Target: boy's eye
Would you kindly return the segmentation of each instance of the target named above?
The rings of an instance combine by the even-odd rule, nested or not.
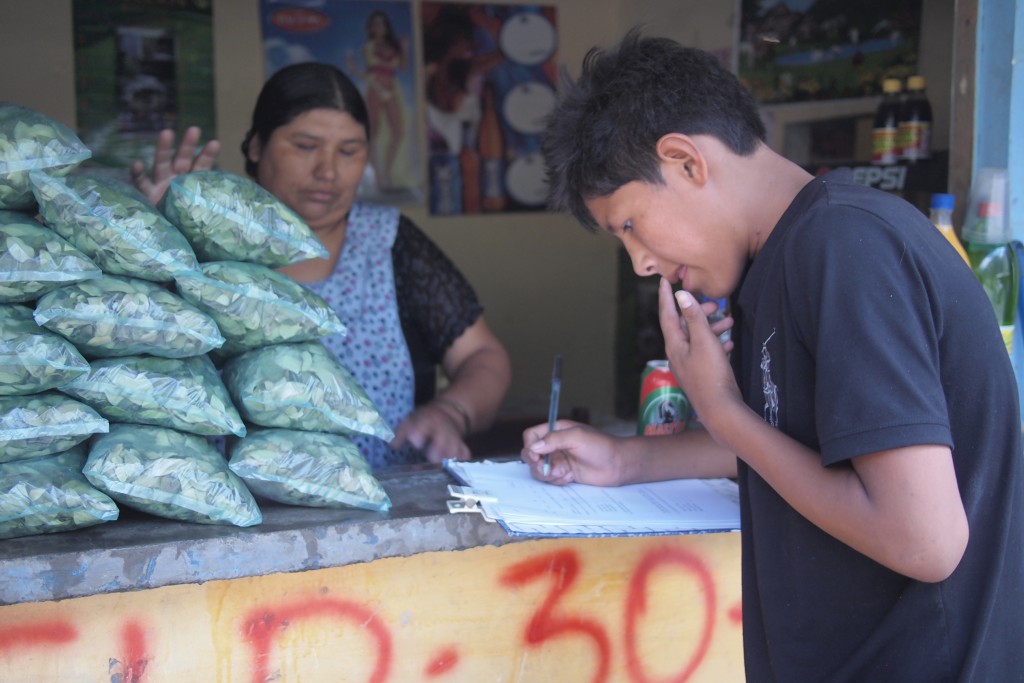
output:
[[[631,220],[627,220],[623,225],[622,230],[623,232],[627,232],[632,231],[633,227],[633,225]]]

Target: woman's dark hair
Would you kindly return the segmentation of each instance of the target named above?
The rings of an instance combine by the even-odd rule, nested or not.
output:
[[[374,10],[369,15],[366,22],[366,27],[367,37],[373,38],[371,33],[372,25],[376,19],[383,19],[385,27],[385,33],[383,37],[384,42],[396,52],[401,51],[401,44],[394,32],[389,16],[382,10]]]
[[[274,73],[265,83],[258,97],[253,113],[252,124],[243,141],[241,147],[245,160],[246,173],[253,178],[257,178],[257,165],[249,159],[248,151],[252,138],[258,138],[264,146],[276,129],[289,123],[300,115],[314,109],[332,109],[348,113],[365,128],[368,139],[370,135],[368,114],[364,99],[356,86],[345,74],[335,67],[325,63],[307,62],[287,66]]]
[[[704,51],[683,46],[667,38],[644,37],[635,28],[612,50],[592,49],[585,57],[579,79],[574,82],[563,75],[562,99],[548,116],[541,144],[549,187],[548,201],[552,210],[569,210],[584,227],[593,230],[597,227],[584,201],[607,196],[631,181],[663,184],[656,148],[659,139],[669,133],[714,136],[739,155],[751,154],[767,134],[756,102],[750,92],[716,57]]]

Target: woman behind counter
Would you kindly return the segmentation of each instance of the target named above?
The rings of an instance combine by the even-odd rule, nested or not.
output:
[[[279,269],[321,296],[333,307],[349,331],[346,336],[333,335],[323,340],[363,387],[395,430],[395,438],[389,445],[373,437],[357,436],[353,438],[374,469],[422,460],[437,463],[448,457],[464,460],[471,456],[464,437],[491,425],[512,380],[508,353],[486,323],[474,291],[456,267],[422,231],[394,208],[356,202],[356,192],[368,160],[370,132],[366,105],[357,88],[338,68],[320,63],[302,63],[280,69],[265,84],[257,100],[250,129],[242,144],[247,174],[302,217],[330,252],[328,259],[314,259]],[[157,141],[151,177],[140,160],[131,165],[133,183],[154,203],[159,201],[175,174],[212,168],[220,145],[212,140],[195,156],[201,132],[192,126],[173,155],[174,132],[162,131]],[[435,396],[435,367],[439,362],[450,383],[442,394]]]

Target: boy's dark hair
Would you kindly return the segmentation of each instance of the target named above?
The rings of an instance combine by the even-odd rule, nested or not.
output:
[[[369,139],[369,118],[365,102],[359,90],[345,74],[335,67],[326,63],[306,62],[284,67],[273,74],[265,83],[258,97],[253,113],[251,126],[242,143],[241,147],[245,160],[245,172],[252,178],[257,178],[257,165],[249,159],[248,152],[251,141],[256,136],[265,146],[274,130],[287,124],[300,115],[314,109],[332,109],[348,113],[365,129]]]
[[[715,136],[740,156],[752,153],[766,134],[756,101],[743,84],[712,55],[665,38],[643,37],[638,29],[631,30],[613,50],[591,49],[585,57],[579,79],[574,82],[563,73],[561,101],[547,118],[545,133],[541,144],[549,187],[548,202],[553,210],[568,210],[590,231],[598,227],[583,201],[608,195],[630,182],[664,183],[655,149],[658,140],[669,132]]]

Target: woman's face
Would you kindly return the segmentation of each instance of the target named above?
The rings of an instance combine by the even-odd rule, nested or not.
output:
[[[286,124],[275,129],[267,142],[254,138],[250,144],[249,159],[257,164],[258,183],[297,213],[315,231],[332,228],[344,222],[355,200],[357,189],[368,159],[368,141],[365,128],[348,113],[328,108],[319,108],[305,112]]]
[[[388,23],[386,18],[381,15],[375,15],[370,23],[369,32],[371,38],[378,39],[382,38],[388,34]]]

